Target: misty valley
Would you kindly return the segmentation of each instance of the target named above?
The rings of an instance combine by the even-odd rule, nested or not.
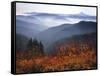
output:
[[[97,45],[96,41],[97,23],[93,20],[95,20],[95,17],[93,16],[89,16],[82,13],[73,15],[72,14],[68,15],[64,15],[40,13],[30,13],[30,15],[29,16],[17,15],[16,18],[16,73],[28,73],[47,72],[60,71],[79,70],[92,69],[96,69],[97,66],[96,61],[96,43]],[[76,18],[81,20],[75,23],[70,23],[72,22],[68,19],[71,18]],[[49,20],[47,19],[55,20],[54,27],[52,22],[52,24],[50,24],[48,23]],[[63,19],[64,23],[60,23],[59,21]],[[43,23],[47,23],[46,22],[49,24],[46,25],[50,25],[52,26],[47,26]],[[67,22],[68,20],[69,22],[69,23]]]

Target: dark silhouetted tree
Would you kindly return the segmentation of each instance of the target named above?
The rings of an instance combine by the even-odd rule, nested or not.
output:
[[[44,48],[42,42],[40,42],[40,45],[39,43],[41,53],[44,54]]]
[[[35,46],[39,46],[39,44],[37,40],[35,38],[32,42],[32,45]]]
[[[31,38],[28,43],[28,47],[27,54],[29,55],[38,56],[44,55],[44,51],[42,42],[38,42],[36,39],[32,40],[32,38]],[[30,53],[31,53],[32,54],[30,54]],[[28,54],[28,53],[29,53],[29,54]]]
[[[28,43],[27,45],[28,49],[32,48],[32,42],[33,44],[32,39],[32,37],[28,42]]]

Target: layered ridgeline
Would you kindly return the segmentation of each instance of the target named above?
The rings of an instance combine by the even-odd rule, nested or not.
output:
[[[19,30],[16,35],[18,36],[16,38],[17,42],[16,40],[17,44],[17,49],[22,50],[26,50],[27,48],[28,41],[32,38],[33,39],[35,38],[38,42],[42,42],[44,47],[44,50],[45,54],[52,54],[56,53],[55,47],[57,47],[56,44],[60,42],[62,42],[68,39],[68,40],[71,39],[73,40],[75,35],[76,36],[78,36],[74,38],[77,39],[75,38],[79,39],[80,39],[80,38],[86,40],[86,38],[91,38],[93,34],[93,38],[94,39],[96,39],[96,35],[95,37],[94,34],[96,34],[96,22],[86,21],[80,21],[79,23],[71,24],[64,24],[57,26],[49,28],[45,30],[45,28],[44,27],[40,27],[36,25],[33,26],[33,28],[28,27],[33,25],[31,25],[23,22],[22,21],[22,25],[19,27],[23,27],[21,28],[18,27],[20,26],[16,27],[20,29],[16,29]],[[90,41],[93,41],[93,43],[97,42],[95,41],[91,39]],[[20,24],[20,20],[17,24],[19,23],[19,26]],[[42,30],[38,30],[42,28],[43,28]],[[85,35],[87,37],[84,39]],[[60,45],[62,44],[64,43],[60,43]],[[31,30],[31,34],[30,32]]]
[[[29,38],[33,37],[31,38],[33,38],[39,33],[45,30],[50,28],[53,29],[50,27],[54,27],[62,24],[62,25],[64,24],[65,26],[66,27],[68,26],[66,25],[70,26],[69,24],[72,23],[70,24],[77,23],[79,21],[94,21],[94,22],[96,21],[96,17],[95,16],[91,16],[86,14],[82,12],[75,14],[57,14],[49,13],[45,13],[31,12],[33,13],[28,13],[25,15],[17,15],[16,18],[16,32],[19,34],[21,34]],[[62,29],[64,26],[61,26]],[[63,23],[67,23],[65,24]]]
[[[54,46],[53,45],[51,49],[51,45],[55,44],[55,42],[59,41],[63,41],[61,40],[69,38],[76,36],[77,34],[79,37],[82,36],[81,39],[84,35],[85,37],[85,33],[87,36],[87,34],[96,33],[96,22],[81,21],[79,23],[73,24],[63,24],[59,26],[50,28],[46,30],[39,33],[37,37],[37,39],[43,42],[45,51],[46,53],[50,54],[50,51],[52,54],[52,51],[56,51],[54,50],[51,51],[50,48],[51,50]],[[89,36],[90,38],[90,35]],[[94,38],[95,40],[95,37]]]
[[[41,24],[37,24],[39,23],[37,19],[33,17],[29,16],[18,15],[17,17],[16,15],[16,33],[21,34],[29,38],[33,38],[34,37],[40,32],[46,29],[48,27]]]

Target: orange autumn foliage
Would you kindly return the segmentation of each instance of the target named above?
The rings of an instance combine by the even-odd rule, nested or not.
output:
[[[72,70],[90,69],[95,69],[96,67],[96,49],[89,44],[84,43],[86,42],[79,44],[78,44],[74,42],[72,42],[72,43],[60,46],[57,48],[56,46],[57,52],[58,50],[57,55],[53,56],[35,56],[34,58],[34,56],[29,59],[25,58],[24,55],[25,57],[24,53],[18,52],[16,54],[16,73],[23,73],[38,72],[46,72],[57,71]]]

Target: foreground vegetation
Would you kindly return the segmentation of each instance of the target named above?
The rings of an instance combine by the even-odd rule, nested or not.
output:
[[[35,40],[30,39],[28,45],[28,49],[26,51],[16,50],[16,73],[25,73],[46,72],[61,71],[70,70],[74,70],[95,69],[97,68],[96,53],[96,44],[95,37],[96,39],[95,35],[89,34],[92,36],[87,35],[83,36],[78,36],[71,39],[71,37],[68,41],[68,39],[63,41],[62,39],[61,42],[57,42],[56,45],[52,45],[56,47],[52,49],[57,52],[55,52],[55,54],[50,55],[46,55],[44,51],[44,47],[42,43],[43,42],[38,42],[35,38]]]
[[[94,50],[87,50],[89,49],[82,51],[78,54],[75,54],[73,50],[71,52],[71,49],[69,54],[65,54],[65,52],[63,55],[63,50],[59,50],[60,52],[55,56],[47,56],[43,55],[37,56],[33,56],[29,55],[32,57],[25,56],[25,54],[23,53],[17,52],[16,63],[16,73],[25,73],[40,72],[44,72],[59,71],[70,70],[74,70],[89,69],[95,69],[96,67],[96,51]],[[27,54],[28,56],[28,53]]]

